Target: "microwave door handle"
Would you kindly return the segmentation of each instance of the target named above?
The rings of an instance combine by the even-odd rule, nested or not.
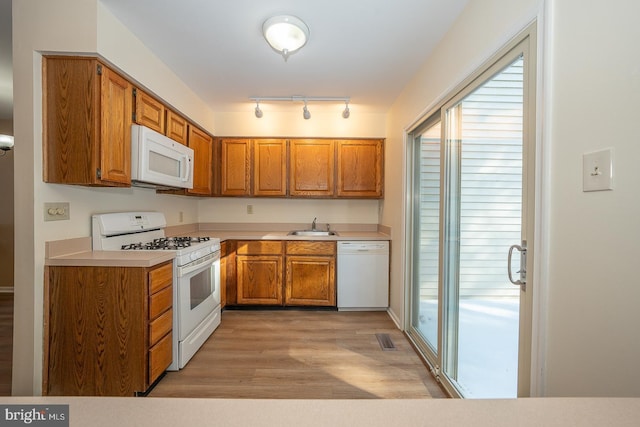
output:
[[[191,166],[189,161],[189,157],[186,155],[184,155],[184,160],[186,164],[185,173],[183,177],[180,179],[184,182],[188,181],[188,178],[190,174],[190,170]]]

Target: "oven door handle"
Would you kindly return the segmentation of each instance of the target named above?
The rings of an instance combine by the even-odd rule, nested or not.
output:
[[[178,277],[183,277],[195,271],[202,270],[208,268],[220,259],[220,250],[197,259],[177,268]]]

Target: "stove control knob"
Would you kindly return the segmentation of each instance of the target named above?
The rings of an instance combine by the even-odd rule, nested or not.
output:
[[[214,245],[210,246],[210,250],[211,252],[215,252],[216,251],[216,247],[217,246]]]
[[[199,258],[200,256],[199,251],[195,251],[190,254],[190,259],[193,261]]]

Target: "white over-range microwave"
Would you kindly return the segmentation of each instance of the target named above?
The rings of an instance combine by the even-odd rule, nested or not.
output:
[[[193,188],[193,161],[194,153],[192,149],[173,140],[162,134],[144,126],[133,124],[131,130],[131,144],[132,150],[131,163],[132,185],[153,188]]]

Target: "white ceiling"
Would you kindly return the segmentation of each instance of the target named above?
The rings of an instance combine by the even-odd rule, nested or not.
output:
[[[152,51],[215,111],[246,111],[249,97],[272,96],[351,97],[351,104],[361,111],[385,113],[465,6],[468,0],[306,0],[180,0],[99,0]],[[310,37],[306,46],[291,56],[287,62],[270,48],[262,36],[261,27],[266,18],[281,14],[296,15],[310,27]],[[11,102],[6,89],[12,86],[10,73],[11,61],[4,60],[11,51],[10,12],[12,0],[0,0],[0,54],[2,58],[0,69],[0,118],[4,117]]]
[[[404,87],[465,6],[468,0],[276,0],[182,0],[178,2],[166,0],[99,0],[215,111],[246,111],[249,96],[286,96],[350,97],[360,111],[386,112]],[[269,17],[281,14],[294,15],[302,19],[310,28],[310,37],[306,46],[292,55],[287,62],[270,48],[262,36],[262,24]]]

